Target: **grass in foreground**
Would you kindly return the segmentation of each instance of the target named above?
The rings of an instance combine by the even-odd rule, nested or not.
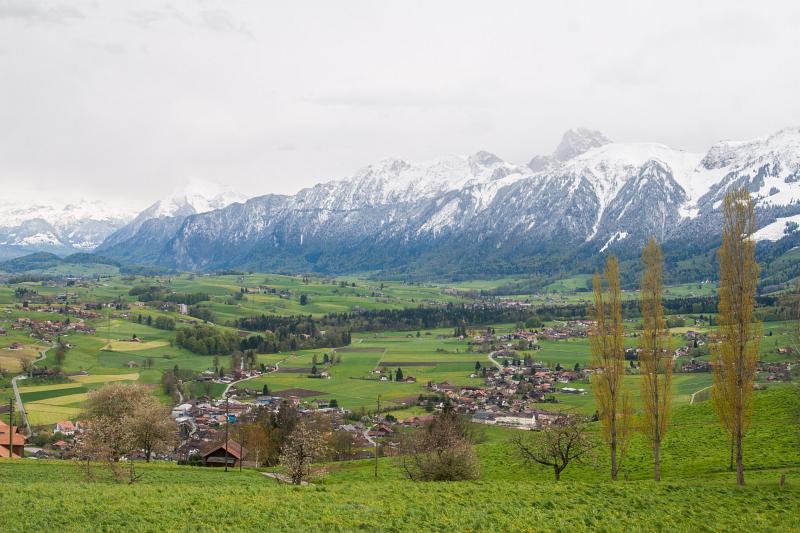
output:
[[[664,450],[664,481],[658,484],[649,480],[651,461],[641,442],[632,447],[626,470],[632,481],[607,482],[608,469],[602,453],[596,463],[568,468],[563,482],[552,482],[550,470],[525,468],[514,456],[507,443],[509,429],[487,428],[487,442],[477,445],[482,471],[481,482],[416,483],[405,480],[391,458],[381,459],[378,479],[372,477],[372,461],[329,464],[330,474],[311,486],[296,487],[283,485],[255,470],[229,471],[162,464],[136,464],[143,478],[134,485],[110,482],[104,468],[96,467],[97,481],[87,482],[80,464],[64,461],[0,460],[0,482],[5,494],[0,516],[5,531],[352,531],[556,531],[573,532],[622,531],[704,532],[725,531],[800,531],[800,448],[796,439],[800,401],[796,391],[783,386],[757,394],[753,426],[747,440],[747,486],[736,487],[733,473],[727,471],[727,444],[708,403],[678,408]],[[786,475],[786,486],[779,488],[780,475]]]

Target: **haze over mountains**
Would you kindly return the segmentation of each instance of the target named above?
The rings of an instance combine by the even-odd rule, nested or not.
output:
[[[265,195],[246,200],[229,191],[177,192],[133,217],[108,215],[100,208],[81,211],[81,216],[48,218],[41,211],[5,207],[0,214],[0,247],[18,254],[33,250],[51,250],[60,253],[91,250],[124,262],[200,271],[225,268],[336,273],[388,269],[399,273],[421,270],[438,275],[504,273],[556,268],[567,259],[587,260],[601,252],[615,251],[622,255],[635,253],[651,235],[665,242],[668,253],[681,255],[681,249],[707,250],[719,236],[720,202],[728,189],[747,186],[756,201],[760,240],[771,242],[797,238],[797,224],[800,220],[800,128],[788,128],[766,137],[748,141],[716,143],[705,154],[686,152],[655,143],[615,143],[596,130],[569,130],[552,154],[533,157],[527,165],[509,163],[486,151],[467,156],[449,156],[418,164],[394,158],[369,165],[346,179],[323,183],[291,195]]]

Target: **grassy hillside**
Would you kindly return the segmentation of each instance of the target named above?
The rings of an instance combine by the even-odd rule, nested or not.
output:
[[[477,445],[482,471],[481,482],[415,483],[403,479],[392,458],[381,459],[378,478],[373,478],[372,461],[328,464],[329,474],[309,487],[284,486],[254,470],[232,471],[163,465],[136,465],[143,478],[134,485],[111,482],[102,467],[95,468],[96,480],[87,482],[79,463],[0,460],[0,484],[6,492],[0,516],[5,531],[343,531],[732,531],[800,531],[800,448],[797,437],[800,397],[795,389],[780,387],[757,394],[753,426],[746,441],[747,486],[736,488],[733,474],[727,471],[727,441],[717,425],[708,403],[678,408],[664,450],[664,481],[659,484],[649,481],[650,457],[641,442],[634,443],[624,470],[631,481],[609,482],[602,453],[593,463],[568,468],[561,483],[551,482],[549,470],[525,467],[515,457],[507,442],[510,430],[490,428],[485,443]],[[778,488],[780,474],[787,476],[785,488]]]
[[[256,472],[231,472],[163,466],[142,467],[144,478],[135,485],[83,482],[78,466],[67,464],[0,464],[0,483],[9,490],[0,514],[5,531],[416,531],[791,531],[800,528],[800,516],[795,512],[800,498],[800,485],[796,481],[780,491],[773,476],[760,475],[744,488],[736,489],[729,480],[711,479],[685,483],[630,482],[614,484],[496,481],[468,483],[356,482],[344,485],[299,487],[282,486]]]

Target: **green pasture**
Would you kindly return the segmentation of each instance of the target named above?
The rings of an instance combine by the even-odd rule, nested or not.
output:
[[[0,509],[0,520],[8,531],[162,531],[166,530],[249,531],[521,531],[593,532],[598,531],[646,531],[763,532],[800,530],[800,451],[796,439],[800,395],[785,387],[757,393],[750,430],[745,438],[746,485],[738,488],[728,467],[729,442],[708,404],[677,406],[662,448],[662,483],[651,482],[652,456],[642,437],[635,437],[622,464],[621,480],[610,483],[605,447],[581,464],[571,465],[555,483],[550,468],[523,464],[508,439],[522,431],[488,427],[476,447],[482,478],[475,482],[418,483],[405,480],[396,458],[380,458],[377,478],[372,460],[325,464],[327,474],[305,487],[282,485],[256,470],[212,469],[157,463],[137,463],[136,471],[143,476],[134,484],[112,482],[104,465],[93,466],[93,481],[87,481],[84,470],[69,462],[53,461],[0,460],[0,484],[6,488],[6,505]],[[786,485],[778,486],[782,475]]]

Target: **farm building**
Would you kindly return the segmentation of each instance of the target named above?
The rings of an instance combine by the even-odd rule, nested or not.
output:
[[[54,433],[61,433],[62,435],[71,436],[75,434],[76,430],[76,426],[72,422],[68,420],[63,421],[59,422],[55,425]]]
[[[204,465],[210,467],[225,467],[227,458],[227,465],[233,467],[239,466],[239,465],[247,451],[246,448],[241,447],[239,443],[230,440],[227,444],[227,454],[225,443],[215,445],[210,448],[202,455],[203,459]]]
[[[10,427],[0,420],[0,458],[20,458],[24,457],[24,449],[26,437],[17,431],[17,426]]]

